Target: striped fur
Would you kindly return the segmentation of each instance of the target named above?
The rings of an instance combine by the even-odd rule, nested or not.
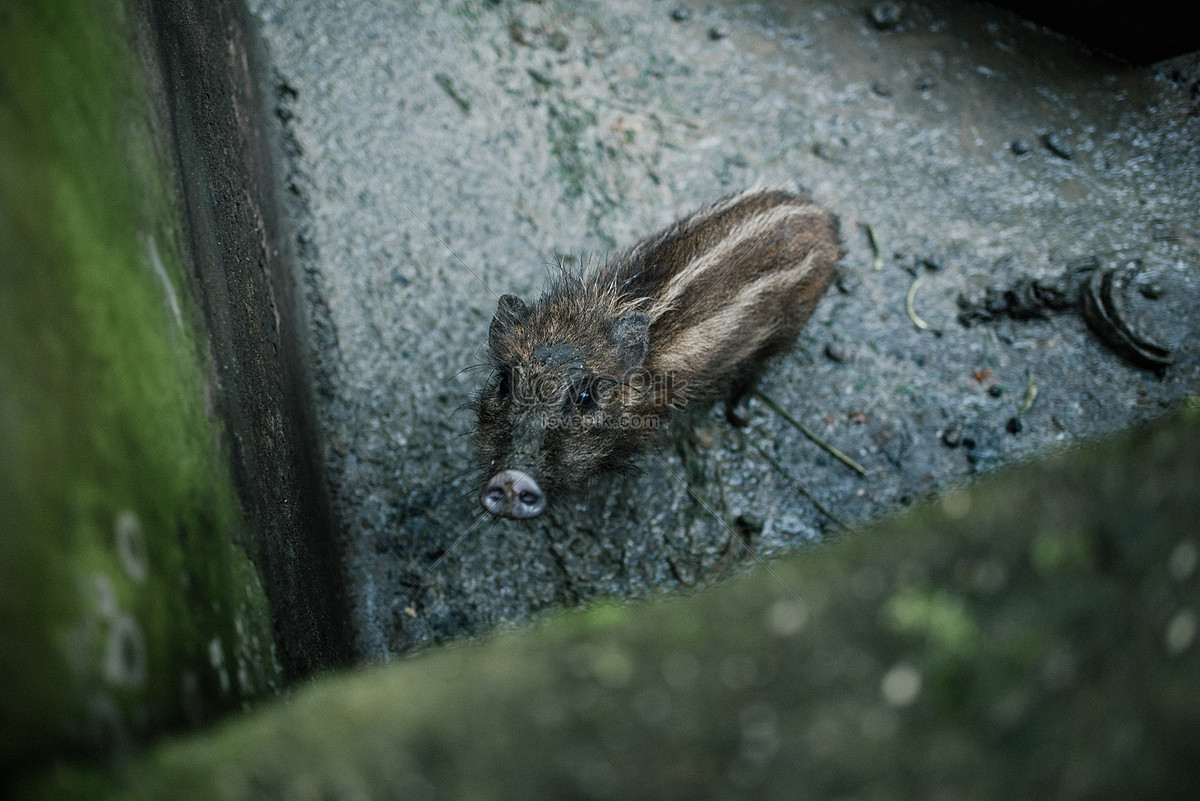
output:
[[[679,221],[604,264],[591,266],[578,275],[564,271],[539,301],[529,307],[511,295],[503,298],[489,334],[489,350],[498,377],[478,396],[477,443],[485,472],[512,477],[518,470],[549,496],[580,484],[596,473],[623,468],[650,440],[673,411],[724,400],[731,421],[738,421],[732,410],[751,391],[767,359],[790,346],[831,281],[840,253],[837,220],[809,199],[779,191],[749,191],[725,199]]]
[[[724,399],[731,405],[737,404],[768,357],[790,346],[829,284],[840,252],[836,219],[809,199],[777,191],[749,191],[726,199],[684,219],[659,234],[640,243],[599,271],[597,284],[622,287],[622,302],[613,309],[615,316],[630,308],[643,308],[651,318],[650,353],[644,369],[653,374],[673,374],[690,404]]]

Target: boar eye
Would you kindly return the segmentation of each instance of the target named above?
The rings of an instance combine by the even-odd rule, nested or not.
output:
[[[590,382],[578,385],[572,388],[570,395],[570,405],[577,409],[585,411],[590,410],[596,406],[596,398],[594,392],[594,388]]]
[[[499,375],[496,386],[496,392],[499,398],[504,398],[510,394],[511,388],[510,377],[508,371],[502,371]]]

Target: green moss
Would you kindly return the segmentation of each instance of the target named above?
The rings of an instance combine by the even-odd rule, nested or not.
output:
[[[1200,591],[1195,525],[1200,509],[1200,426],[1178,422],[1120,438],[1049,464],[993,477],[945,501],[689,597],[560,615],[533,630],[424,654],[389,666],[326,679],[280,702],[217,728],[155,747],[116,775],[85,767],[48,772],[22,788],[26,799],[477,798],[963,798],[967,799],[1195,797],[1200,785],[1194,751],[1200,732],[1200,648],[1193,623]],[[1047,572],[1034,562],[1033,542],[1058,535],[1052,513],[1077,520],[1064,553],[1106,554],[1099,558],[1055,560]],[[1122,539],[1121,517],[1151,523],[1144,535]],[[1114,473],[1126,489],[1117,495],[1103,484]],[[1110,525],[1108,550],[1097,545],[1101,526]]]
[[[903,589],[894,595],[886,605],[887,615],[894,628],[903,633],[924,638],[930,643],[949,655],[969,657],[978,647],[979,632],[978,627],[969,614],[962,599],[944,591],[918,591],[910,589]]]
[[[563,179],[566,196],[571,199],[579,199],[596,179],[593,170],[596,155],[594,142],[586,138],[596,124],[595,115],[568,101],[550,104],[548,134],[552,154],[558,162]]]
[[[0,282],[0,494],[6,501],[0,524],[0,713],[0,761],[15,762],[68,745],[87,749],[137,736],[259,692],[275,680],[269,621],[259,582],[232,538],[242,524],[218,425],[209,412],[206,345],[186,290],[181,215],[161,133],[164,127],[150,102],[134,26],[123,3],[115,1],[83,4],[25,3],[0,10]],[[234,677],[226,693],[208,652],[214,640],[228,650],[232,669],[243,663],[244,688]]]

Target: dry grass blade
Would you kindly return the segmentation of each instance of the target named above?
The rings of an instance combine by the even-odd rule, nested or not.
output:
[[[852,458],[834,446],[823,440],[806,426],[795,418],[772,399],[761,392],[756,390],[755,396],[798,430],[810,440],[862,476],[867,476],[867,470]]]

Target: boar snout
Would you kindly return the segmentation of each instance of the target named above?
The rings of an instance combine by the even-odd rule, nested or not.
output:
[[[491,515],[513,519],[529,519],[539,516],[546,507],[546,498],[537,482],[528,472],[514,469],[506,469],[492,476],[480,494],[480,502]]]

